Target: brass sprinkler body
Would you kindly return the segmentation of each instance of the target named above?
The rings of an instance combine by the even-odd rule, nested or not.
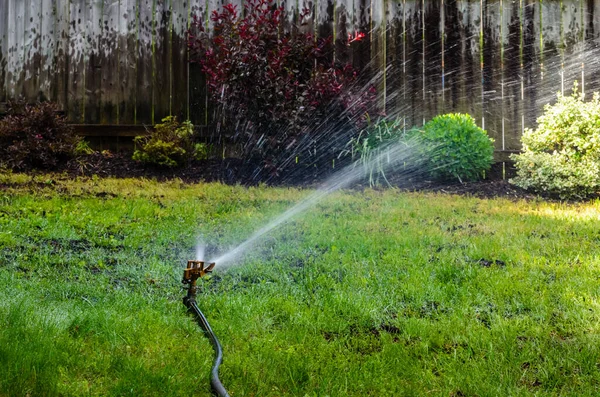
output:
[[[195,300],[197,289],[196,283],[197,279],[202,277],[211,272],[215,266],[215,262],[207,263],[203,261],[197,260],[188,260],[187,267],[184,271],[183,275],[182,284],[189,284],[188,292],[186,297],[184,299],[184,304],[185,302],[187,307],[187,303],[191,300]]]

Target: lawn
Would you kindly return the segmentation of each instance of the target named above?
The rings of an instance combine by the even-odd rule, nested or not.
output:
[[[338,191],[262,240],[234,266],[205,278],[197,301],[224,347],[221,379],[232,396],[443,396],[598,395],[600,391],[600,201],[572,204],[478,198],[387,190]],[[70,181],[59,176],[2,174],[0,182],[0,396],[208,396],[213,349],[180,300],[185,294],[180,281],[186,261],[194,258],[198,240],[205,244],[209,259],[225,252],[312,191],[305,189],[252,187],[98,178]]]

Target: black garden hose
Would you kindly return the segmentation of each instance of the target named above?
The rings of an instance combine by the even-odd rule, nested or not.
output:
[[[222,348],[216,336],[203,313],[200,310],[196,303],[195,296],[189,296],[192,294],[187,294],[189,295],[183,298],[183,302],[189,311],[193,312],[196,316],[198,323],[205,333],[205,334],[210,340],[215,352],[215,358],[211,372],[211,385],[214,392],[221,397],[229,397],[229,395],[219,378],[218,370],[220,365],[222,362]]]

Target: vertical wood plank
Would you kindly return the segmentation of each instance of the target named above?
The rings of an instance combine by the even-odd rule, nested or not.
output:
[[[463,37],[465,36],[461,5],[458,0],[444,0],[444,55],[444,75],[444,88],[445,112],[461,112],[465,111],[461,103],[465,101],[464,80],[463,72],[464,64],[464,51],[463,47],[464,41]]]
[[[9,7],[7,1],[1,1],[0,4],[0,101],[5,102],[7,99],[7,73],[8,51],[8,28]]]
[[[187,91],[188,71],[187,31],[188,15],[188,9],[189,3],[186,1],[173,1],[172,14],[172,57],[171,65],[172,73],[172,80],[171,89],[172,93],[171,108],[171,113],[181,121],[188,119],[189,108]]]
[[[86,28],[85,24],[86,18],[86,0],[71,0],[69,31],[68,62],[68,68],[69,73],[68,78],[68,115],[70,120],[77,123],[84,123],[85,76],[86,54]]]
[[[467,96],[468,112],[476,121],[479,126],[485,127],[483,120],[483,84],[481,43],[482,13],[481,0],[467,0],[465,4],[465,9],[463,19],[466,37],[465,44],[466,88]]]
[[[441,0],[425,1],[424,8],[424,52],[423,56],[424,68],[424,109],[423,116],[426,122],[441,113],[442,91],[442,32],[441,28],[442,20]]]
[[[591,98],[591,93],[600,91],[600,0],[587,0],[586,23],[586,52],[585,56],[586,72],[586,89],[590,94]]]
[[[195,125],[205,126],[207,123],[207,114],[206,107],[207,95],[204,75],[201,71],[201,66],[197,63],[193,62],[189,64],[189,81],[188,85],[189,105],[189,120]],[[190,4],[190,16],[188,20],[188,29],[190,28],[190,24],[194,16],[203,21],[206,21],[207,9],[205,0],[192,0]],[[197,31],[191,31],[190,34],[197,34]]]
[[[121,17],[119,23],[119,92],[119,122],[122,124],[136,124],[136,119],[137,68],[138,44],[137,36],[139,22],[138,18],[139,12],[138,0],[121,0],[120,9]]]
[[[41,0],[40,27],[40,44],[38,50],[40,54],[39,82],[38,87],[39,93],[38,98],[41,100],[50,100],[56,103],[55,88],[55,80],[54,75],[56,72],[55,66],[56,46],[56,40],[55,9],[52,0]]]
[[[153,52],[153,124],[159,123],[162,119],[170,114],[171,93],[171,52],[172,50],[169,31],[171,14],[171,0],[156,0],[154,13]]]
[[[501,55],[502,50],[501,41],[501,17],[500,2],[484,0],[483,19],[483,58],[483,115],[485,122],[485,128],[489,136],[495,140],[495,147],[500,150],[502,142],[502,66]]]
[[[386,39],[387,21],[386,17],[387,7],[387,2],[384,0],[371,0],[369,10],[369,32],[370,46],[368,54],[368,70],[378,94],[378,101],[377,106],[381,111],[385,112],[386,108],[387,94],[387,50]],[[378,116],[375,114],[370,117]]]
[[[353,0],[337,0],[335,3],[335,22],[334,31],[336,40],[335,41],[335,59],[336,61],[344,64],[350,62],[350,47],[348,44],[348,35],[353,33],[352,30],[352,16]]]
[[[9,25],[8,38],[7,93],[8,97],[13,100],[22,98],[22,84],[24,77],[24,72],[23,64],[24,58],[25,26],[24,22],[25,12],[25,1],[18,2],[9,2]]]
[[[584,39],[584,22],[582,16],[582,4],[581,0],[562,0],[563,4],[562,20],[563,26],[564,64],[564,72],[563,85],[565,95],[570,95],[575,81],[579,82],[579,90],[581,93],[582,71],[582,60],[581,55],[583,51]]]
[[[120,100],[119,79],[121,66],[119,59],[121,53],[119,47],[121,43],[119,39],[119,24],[122,17],[119,0],[104,0],[102,8],[101,21],[101,35],[99,38],[99,63],[101,77],[100,88],[101,107],[99,118],[100,123],[105,124],[119,124],[120,120],[119,107]]]
[[[354,4],[353,6],[354,12],[353,25],[352,27],[353,33],[361,32],[365,34],[365,38],[363,40],[354,42],[351,47],[352,55],[352,63],[355,69],[359,71],[361,75],[367,77],[370,73],[370,71],[366,70],[369,65],[370,59],[371,33],[370,18],[370,0],[354,0]]]
[[[507,37],[504,46],[504,114],[506,141],[506,149],[520,148],[520,142],[518,139],[521,135],[522,131],[521,86],[521,78],[522,74],[521,65],[522,60],[521,49],[521,42],[522,38],[521,27],[521,21],[522,9],[520,4],[522,0],[513,0],[505,5],[503,11],[504,19],[503,23],[507,32]]]
[[[334,0],[321,0],[317,2],[315,7],[316,13],[315,20],[316,18],[316,33],[319,38],[328,39],[330,38],[333,39],[334,33],[333,25],[334,17]],[[332,43],[332,48],[328,55],[330,60],[333,60],[334,55],[333,48],[334,43]]]
[[[539,68],[538,50],[539,48],[539,17],[537,14],[537,0],[525,0],[523,8],[523,38],[522,43],[523,65],[523,90],[524,128],[534,128],[538,112],[537,107],[537,89],[541,74]]]
[[[405,111],[403,101],[403,33],[404,35],[402,18],[403,8],[403,2],[389,1],[387,5],[387,22],[386,37],[387,71],[386,114],[391,118],[404,118]]]
[[[423,42],[422,5],[422,0],[406,0],[405,24],[406,30],[405,42],[406,46],[405,52],[406,54],[406,82],[407,104],[410,110],[407,115],[408,125],[413,126],[421,126],[423,122]]]
[[[85,93],[84,122],[87,124],[97,124],[101,123],[102,102],[102,57],[100,52],[101,40],[104,28],[103,23],[103,12],[104,0],[92,0],[87,3],[85,9],[85,51],[86,55],[85,72]]]
[[[34,0],[24,0],[24,28],[23,57],[22,66],[23,70],[22,91],[23,98],[30,103],[37,101],[39,90],[39,74],[41,66],[41,22],[41,2]]]
[[[55,5],[55,46],[54,50],[55,54],[55,64],[53,68],[54,72],[54,87],[52,96],[62,110],[68,111],[69,107],[69,73],[70,69],[69,64],[69,48],[70,38],[69,34],[70,24],[70,2],[65,1]]]
[[[153,122],[152,108],[153,72],[153,58],[152,51],[154,14],[153,13],[154,0],[140,0],[138,14],[138,32],[137,45],[138,53],[136,66],[137,68],[136,102],[135,123],[150,124]]]
[[[561,21],[562,17],[561,12],[560,2],[550,2],[544,1],[541,5],[541,42],[540,47],[541,57],[541,78],[540,87],[538,91],[538,110],[543,111],[544,104],[555,102],[556,98],[556,94],[560,91],[562,76],[561,41]]]

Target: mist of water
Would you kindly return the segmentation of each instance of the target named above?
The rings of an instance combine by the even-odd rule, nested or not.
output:
[[[264,236],[296,216],[306,211],[335,191],[347,187],[363,178],[367,170],[376,164],[381,165],[387,170],[396,169],[396,175],[405,178],[421,175],[425,170],[409,169],[397,171],[404,164],[413,162],[421,151],[416,149],[417,141],[392,144],[382,150],[367,163],[356,163],[349,165],[326,180],[321,187],[311,194],[297,203],[275,219],[261,228],[241,244],[222,255],[209,261],[216,262],[219,269],[224,269],[236,264],[245,253],[250,249]]]
[[[204,260],[205,256],[205,249],[206,247],[202,242],[198,241],[196,248],[196,260]]]

